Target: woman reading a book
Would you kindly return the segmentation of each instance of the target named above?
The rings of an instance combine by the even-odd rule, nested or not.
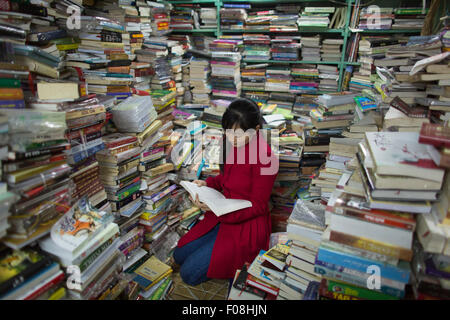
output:
[[[253,206],[231,212],[217,217],[204,203],[199,202],[198,198],[192,199],[196,205],[206,212],[203,218],[185,235],[180,239],[174,253],[174,261],[180,265],[180,274],[184,282],[190,285],[196,285],[213,278],[230,279],[234,277],[236,270],[241,268],[247,262],[252,262],[261,249],[267,250],[269,245],[271,230],[271,222],[268,204],[273,186],[278,170],[278,159],[273,156],[270,147],[262,135],[260,129],[262,125],[262,117],[256,103],[247,99],[237,99],[230,104],[222,119],[222,126],[225,131],[224,156],[225,161],[220,174],[215,177],[210,177],[203,181],[199,180],[193,181],[199,186],[207,186],[222,192],[227,199],[240,199],[250,201]]]

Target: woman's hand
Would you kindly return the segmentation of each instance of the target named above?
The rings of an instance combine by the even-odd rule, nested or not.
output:
[[[193,183],[197,184],[198,187],[207,186],[207,185],[206,181],[202,180],[194,180]]]
[[[193,203],[194,205],[195,206],[199,208],[204,211],[211,211],[211,209],[205,204],[199,201],[198,195],[197,194],[195,199],[194,201],[190,195],[189,198]]]

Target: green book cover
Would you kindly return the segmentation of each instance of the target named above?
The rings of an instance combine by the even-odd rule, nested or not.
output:
[[[171,279],[169,276],[156,291],[150,296],[149,300],[159,300],[161,299],[163,294],[166,290],[166,288],[170,285],[171,281]]]
[[[351,285],[346,283],[338,282],[328,279],[327,278],[328,286],[328,291],[333,292],[343,293],[343,294],[352,296],[364,299],[375,300],[399,300],[395,297],[375,291]]]
[[[0,78],[0,88],[19,88],[21,87],[21,83],[19,79],[7,78]]]

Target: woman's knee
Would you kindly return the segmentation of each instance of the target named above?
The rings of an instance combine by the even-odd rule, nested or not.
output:
[[[181,265],[183,261],[182,260],[181,248],[177,247],[176,247],[173,253],[173,257],[175,261],[178,265]]]
[[[182,265],[181,269],[180,270],[180,275],[183,281],[187,284],[191,286],[195,286],[207,280],[206,276],[196,270],[185,265]]]

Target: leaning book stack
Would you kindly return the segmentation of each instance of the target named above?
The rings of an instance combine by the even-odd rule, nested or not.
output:
[[[48,233],[53,223],[70,208],[73,185],[69,176],[71,168],[67,162],[67,158],[65,152],[70,146],[65,136],[67,127],[64,112],[60,112],[29,110],[18,110],[3,110],[3,114],[7,115],[10,135],[8,158],[3,164],[4,179],[7,183],[10,190],[19,196],[19,200],[11,209],[11,215],[9,219],[10,228],[7,236],[4,240],[6,244],[13,248],[19,249]]]
[[[212,94],[212,99],[219,98],[232,99],[240,96],[242,87],[241,82],[240,68],[241,54],[239,47],[243,42],[239,40],[228,40],[216,39],[209,47],[212,55],[211,64],[211,72]]]
[[[66,273],[73,276],[73,280],[67,285],[68,293],[71,299],[81,300],[90,299],[97,299],[118,276],[125,260],[123,253],[118,248],[120,242],[118,225],[112,222],[114,218],[111,213],[96,210],[91,207],[86,197],[76,202],[66,214],[53,225],[50,235],[39,242],[40,247],[58,261],[66,269]]]

